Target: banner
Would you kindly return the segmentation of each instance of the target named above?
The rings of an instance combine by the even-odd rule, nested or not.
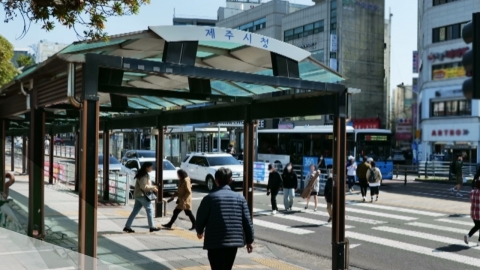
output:
[[[413,73],[419,73],[419,58],[418,51],[413,51]]]
[[[452,67],[454,68],[449,68],[434,70],[433,72],[433,76],[432,80],[441,80],[445,79],[461,77],[465,76],[465,72],[464,67]]]
[[[54,163],[53,168],[53,176],[58,180],[56,181],[60,180],[65,181],[66,177],[65,168],[65,166],[58,163]],[[49,167],[50,163],[48,162],[44,162],[44,176],[49,177]]]

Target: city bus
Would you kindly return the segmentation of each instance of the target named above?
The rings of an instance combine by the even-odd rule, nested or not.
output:
[[[292,129],[268,129],[258,130],[258,143],[257,145],[258,161],[274,164],[280,171],[289,162],[293,163],[295,167],[303,166],[307,159],[314,162],[318,162],[319,158],[323,156],[326,166],[333,164],[332,156],[333,144],[333,126],[308,126],[304,127],[296,127]],[[374,159],[383,176],[383,179],[392,179],[393,173],[393,163],[391,151],[391,143],[392,135],[390,130],[378,129],[355,129],[350,126],[346,126],[347,138],[347,150],[346,157],[350,156],[354,156],[358,165],[361,161],[361,157],[365,155]]]

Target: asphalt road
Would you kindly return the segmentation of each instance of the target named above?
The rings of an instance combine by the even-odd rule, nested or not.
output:
[[[446,185],[429,183],[409,183],[406,187],[400,182],[392,181],[381,188],[380,201],[361,203],[358,190],[352,195],[347,195],[347,222],[346,235],[350,242],[350,265],[364,269],[464,269],[480,269],[480,247],[473,247],[477,244],[478,233],[470,239],[469,247],[463,241],[463,236],[474,225],[467,213],[470,206],[468,199],[469,187],[464,187],[462,192],[465,196],[460,198],[451,195]],[[281,212],[273,216],[270,211],[270,199],[263,190],[256,190],[254,194],[254,214],[255,234],[257,239],[323,257],[331,258],[331,229],[325,207],[325,201],[320,197],[317,213],[313,211],[313,203],[308,210],[304,210],[305,202],[297,195],[293,212]],[[193,206],[195,213],[202,198],[209,193],[202,187],[194,187]],[[415,201],[415,208],[407,204],[403,207],[387,205],[391,198]],[[462,210],[462,214],[446,213],[441,205],[449,205],[454,203]],[[428,200],[428,204],[435,204],[439,211],[421,210],[423,202]],[[277,201],[280,209],[283,210],[283,195],[279,194]],[[175,203],[170,203],[169,207],[172,211]]]

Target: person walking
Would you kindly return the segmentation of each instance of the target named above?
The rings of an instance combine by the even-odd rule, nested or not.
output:
[[[347,177],[348,189],[350,193],[354,191],[354,189],[353,187],[355,184],[356,173],[357,167],[355,160],[356,159],[352,156],[349,156],[347,163]]]
[[[179,182],[178,187],[178,191],[174,193],[170,200],[171,202],[175,196],[178,196],[177,205],[173,213],[171,220],[167,224],[161,225],[164,227],[170,229],[180,213],[184,211],[189,218],[192,224],[190,230],[194,230],[196,221],[194,216],[191,210],[192,206],[192,197],[191,180],[185,170],[181,169],[177,171],[177,175]]]
[[[463,159],[462,155],[458,155],[457,158],[452,167],[453,171],[452,172],[455,176],[456,181],[456,185],[452,188],[450,190],[452,194],[453,195],[454,195],[456,190],[456,196],[459,197],[463,197],[463,196],[460,191],[463,184]]]
[[[368,159],[365,155],[363,158],[363,162],[357,167],[356,174],[359,179],[359,183],[361,191],[361,195],[363,199],[363,202],[365,202],[366,198],[368,183],[367,176],[367,172],[370,168],[370,164],[368,163]]]
[[[302,193],[302,198],[307,200],[305,208],[305,210],[308,209],[309,201],[310,203],[310,199],[313,195],[314,201],[314,207],[315,205],[314,211],[317,211],[318,198],[318,194],[320,187],[319,179],[320,171],[321,170],[317,170],[315,165],[311,163],[310,168],[310,174],[307,176],[309,180],[307,185],[303,192]]]
[[[285,210],[290,211],[292,210],[293,205],[294,201],[295,193],[298,187],[298,181],[296,173],[293,171],[293,167],[292,163],[288,163],[284,170],[282,177],[283,178],[283,182],[284,202]]]
[[[333,211],[332,207],[333,197],[333,179],[330,173],[328,172],[327,180],[325,185],[324,194],[325,201],[327,202],[327,206],[326,208],[329,215],[328,223],[329,222],[331,222],[332,218]]]
[[[242,195],[231,190],[229,185],[232,181],[232,173],[230,169],[221,167],[215,172],[215,179],[218,189],[203,198],[197,212],[196,230],[198,239],[204,239],[204,244],[203,249],[208,250],[208,257],[210,264],[212,270],[228,270],[232,269],[238,249],[246,245],[248,254],[253,251],[254,233],[254,229],[249,209],[246,200]]]
[[[374,160],[373,159],[370,163],[370,167],[367,171],[366,178],[367,176],[369,187],[370,185],[371,202],[373,202],[373,198],[375,194],[376,196],[376,201],[378,201],[379,190],[380,184],[381,186],[382,175],[380,171],[376,166],[376,164]]]
[[[468,245],[468,239],[474,235],[479,229],[480,231],[480,181],[476,181],[474,190],[472,190],[470,194],[471,208],[471,212],[470,214],[472,219],[474,223],[474,227],[464,236],[464,240],[467,245]],[[479,234],[479,239],[476,246],[480,246],[480,236]]]
[[[135,218],[140,211],[143,206],[146,211],[148,224],[151,232],[159,231],[161,229],[154,225],[153,210],[152,204],[150,200],[146,196],[146,192],[152,192],[157,193],[158,191],[157,187],[151,184],[150,179],[148,173],[152,171],[152,162],[145,162],[135,176],[135,180],[136,179],[134,192],[135,204],[123,230],[124,232],[131,233],[136,232],[130,228]]]
[[[283,184],[283,180],[281,174],[276,171],[275,167],[271,164],[268,165],[268,170],[270,171],[269,176],[267,187],[267,196],[269,195],[271,196],[272,214],[274,215],[278,212],[278,208],[277,204],[276,197],[277,196],[279,191]]]

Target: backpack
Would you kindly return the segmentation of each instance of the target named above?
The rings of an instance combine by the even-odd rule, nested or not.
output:
[[[374,183],[376,182],[375,173],[375,169],[371,169],[371,168],[369,169],[370,171],[371,172],[369,177],[368,180],[369,183]]]
[[[450,165],[450,172],[451,174],[455,174],[456,172],[455,173],[456,169],[456,165],[454,160]]]

